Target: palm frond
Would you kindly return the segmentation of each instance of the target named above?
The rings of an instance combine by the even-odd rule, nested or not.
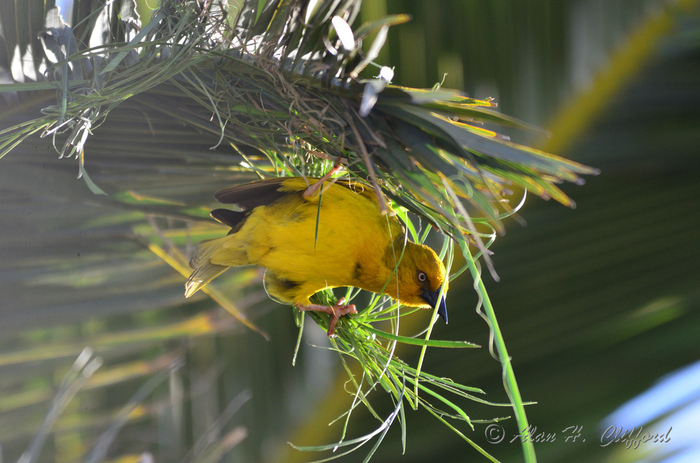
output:
[[[450,233],[470,233],[443,190],[440,177],[447,178],[458,197],[501,230],[499,213],[508,209],[505,198],[512,185],[524,188],[544,198],[551,197],[568,206],[574,204],[556,185],[563,181],[582,183],[581,174],[596,174],[595,169],[509,141],[483,124],[497,124],[529,130],[533,128],[496,111],[493,101],[473,99],[449,89],[418,90],[390,85],[385,72],[375,79],[358,79],[358,72],[368,64],[362,46],[367,34],[408,20],[403,14],[358,27],[349,41],[339,36],[332,19],[351,25],[359,12],[360,1],[311,2],[297,1],[268,1],[259,12],[257,1],[244,1],[234,21],[214,2],[202,9],[196,1],[164,1],[145,27],[139,30],[130,1],[74,10],[74,29],[61,22],[54,10],[47,12],[51,25],[41,34],[46,63],[53,64],[46,76],[59,87],[59,105],[44,108],[45,116],[26,126],[12,128],[3,134],[0,155],[6,154],[20,139],[41,130],[45,136],[65,134],[60,156],[80,156],[90,132],[96,129],[116,105],[138,94],[140,104],[160,109],[185,122],[220,135],[221,142],[249,145],[288,159],[313,155],[342,159],[351,174],[369,179],[396,200]],[[82,166],[80,171],[95,192],[100,189],[93,184]]]

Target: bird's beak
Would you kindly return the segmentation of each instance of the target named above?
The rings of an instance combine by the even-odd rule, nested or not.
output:
[[[421,298],[427,302],[431,307],[435,307],[438,302],[439,291],[430,291],[426,290],[421,294]],[[444,294],[439,302],[438,311],[439,316],[448,324],[448,317],[446,304]]]

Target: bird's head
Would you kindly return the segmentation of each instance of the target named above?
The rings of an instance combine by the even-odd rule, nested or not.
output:
[[[447,312],[444,295],[440,301],[438,301],[440,289],[446,279],[446,269],[437,255],[429,246],[408,242],[397,271],[398,281],[399,300],[406,305],[418,307],[423,307],[427,306],[434,307],[439,303],[438,310],[439,315],[447,322]]]

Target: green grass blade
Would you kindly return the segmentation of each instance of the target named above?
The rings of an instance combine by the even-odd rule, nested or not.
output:
[[[466,341],[459,341],[437,340],[415,338],[397,335],[376,329],[368,325],[367,325],[362,328],[373,334],[382,338],[387,339],[405,344],[429,347],[452,348],[479,348],[479,345]]]
[[[502,333],[500,330],[496,316],[478,267],[472,256],[467,242],[461,236],[457,238],[463,254],[466,260],[475,283],[475,288],[478,293],[485,312],[485,316],[491,330],[498,357],[503,369],[504,387],[514,409],[518,429],[527,429],[529,426],[527,417],[515,375]],[[525,463],[537,463],[533,441],[521,439]]]

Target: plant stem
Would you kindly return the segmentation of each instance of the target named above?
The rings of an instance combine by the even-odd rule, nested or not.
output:
[[[481,273],[472,256],[466,241],[460,237],[459,242],[475,283],[474,286],[480,298],[492,333],[493,339],[503,371],[504,387],[513,407],[519,432],[525,432],[529,427],[527,417],[513,368],[507,350],[504,339],[499,327],[493,307],[482,279]],[[536,463],[536,456],[533,442],[529,439],[521,439],[525,463]]]

